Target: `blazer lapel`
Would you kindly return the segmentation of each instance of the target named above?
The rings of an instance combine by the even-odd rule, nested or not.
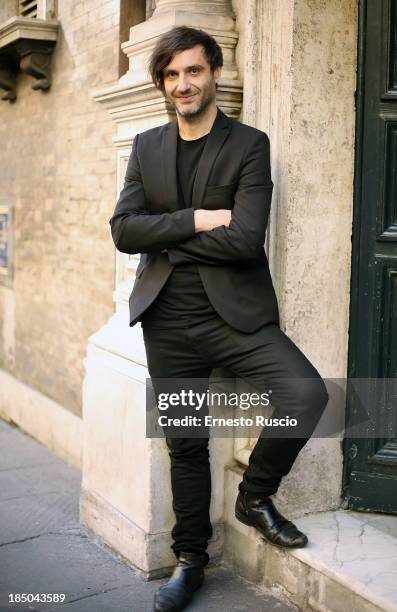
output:
[[[231,123],[228,117],[218,108],[218,113],[212,127],[201,156],[196,175],[193,188],[192,201],[192,208],[200,208],[203,200],[209,176],[219,151],[223,145],[230,132]]]
[[[178,202],[177,180],[176,165],[177,145],[178,127],[177,120],[166,124],[163,134],[161,144],[161,165],[163,177],[164,193],[167,199],[166,203],[170,209],[175,210],[179,209]]]

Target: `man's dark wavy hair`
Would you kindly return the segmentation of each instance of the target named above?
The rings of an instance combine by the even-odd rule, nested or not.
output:
[[[148,69],[154,84],[159,89],[164,93],[164,88],[163,69],[169,64],[176,53],[189,49],[199,44],[204,47],[204,54],[210,66],[212,73],[218,67],[223,67],[223,56],[221,48],[213,37],[203,30],[184,26],[177,26],[162,35],[158,41],[153,51],[149,61]]]

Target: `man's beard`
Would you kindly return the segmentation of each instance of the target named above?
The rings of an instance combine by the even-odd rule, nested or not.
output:
[[[178,114],[186,119],[195,119],[202,115],[211,103],[215,97],[212,88],[212,83],[207,84],[209,85],[202,89],[202,96],[195,107],[193,104],[192,107],[186,109],[178,107],[176,103],[174,98],[168,98],[176,112]]]

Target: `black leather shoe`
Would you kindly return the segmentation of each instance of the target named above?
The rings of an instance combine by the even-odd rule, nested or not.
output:
[[[160,588],[155,595],[154,604],[154,612],[177,612],[181,611],[188,605],[197,589],[203,584],[204,578],[204,567],[209,558],[205,555],[199,555],[192,553],[186,553],[180,552],[177,564],[169,581]]]
[[[308,542],[307,536],[303,533],[290,521],[281,515],[275,507],[270,497],[262,496],[259,494],[242,492],[240,488],[240,492],[237,498],[235,508],[235,515],[238,520],[246,525],[255,527],[268,542],[276,546],[284,548],[292,548],[305,547]]]

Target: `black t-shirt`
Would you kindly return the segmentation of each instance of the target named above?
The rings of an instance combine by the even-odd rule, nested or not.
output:
[[[202,319],[214,316],[216,312],[210,302],[204,289],[196,263],[186,263],[175,266],[165,285],[155,300],[142,316],[142,325],[149,326],[179,327],[185,321],[198,318]],[[177,173],[179,206],[187,208],[192,206],[192,192],[198,166],[208,135],[191,141],[182,140],[178,134],[177,155]]]

